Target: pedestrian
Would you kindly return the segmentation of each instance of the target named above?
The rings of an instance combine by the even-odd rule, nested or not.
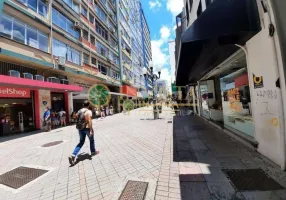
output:
[[[51,118],[50,111],[48,107],[46,107],[45,110],[43,117],[43,124],[44,130],[48,132],[51,131]]]
[[[114,114],[113,107],[114,106],[110,105],[110,115],[113,115]]]
[[[62,126],[66,126],[66,112],[62,109],[59,113],[60,121],[60,125]]]
[[[54,111],[55,110],[51,110],[51,122],[52,128],[53,130],[56,126],[56,119],[57,121],[56,115]]]
[[[105,111],[104,106],[101,106],[101,111],[100,109],[101,113],[101,118],[103,119],[105,116]]]
[[[90,103],[87,101],[85,101],[83,105],[83,108],[78,111],[77,116],[77,120],[76,127],[79,131],[79,136],[80,140],[78,144],[75,148],[71,156],[69,156],[69,163],[72,165],[76,164],[75,163],[75,159],[83,145],[84,145],[86,136],[88,136],[90,141],[90,146],[91,156],[97,155],[99,152],[100,151],[96,151],[95,147],[94,136],[94,131],[92,127],[92,113]]]
[[[109,107],[107,106],[106,105],[105,110],[106,116],[110,115],[109,111]]]

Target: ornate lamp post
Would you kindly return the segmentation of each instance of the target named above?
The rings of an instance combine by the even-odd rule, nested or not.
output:
[[[147,71],[147,68],[144,67],[143,70],[143,74],[146,82],[147,80],[148,82],[148,78],[150,78],[152,83],[151,82],[152,87],[153,97],[153,108],[154,120],[155,120],[159,118],[159,114],[158,112],[155,92],[155,82],[159,79],[160,79],[161,72],[161,68],[159,67],[157,68],[158,74],[159,75],[155,74],[154,75],[153,66],[153,62],[151,61],[150,60],[149,65],[151,72],[149,75]]]

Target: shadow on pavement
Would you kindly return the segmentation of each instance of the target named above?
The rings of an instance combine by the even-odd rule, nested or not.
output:
[[[255,199],[285,199],[286,194],[286,190],[279,187],[275,190],[267,186],[267,190],[260,190],[261,198],[255,198],[259,189],[255,188],[246,191],[237,189],[230,180],[225,173],[225,169],[230,169],[235,171],[250,169],[261,169],[270,177],[280,184],[284,189],[286,186],[286,173],[281,171],[278,166],[265,159],[259,154],[243,145],[234,139],[229,137],[222,131],[210,125],[196,115],[177,115],[173,117],[173,162],[179,162],[179,175],[181,200],[199,199],[203,200],[216,199],[238,200]],[[263,177],[261,176],[249,179],[249,177],[240,176],[238,181],[242,183],[242,187],[252,185],[257,188]]]
[[[82,154],[80,154],[78,155],[74,165],[69,166],[72,167],[76,166],[78,163],[79,163],[85,160],[92,160],[92,156],[90,154],[86,153]]]

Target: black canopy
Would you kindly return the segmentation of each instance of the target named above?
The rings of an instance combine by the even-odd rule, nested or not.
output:
[[[193,83],[195,83],[206,74],[239,49],[233,44],[239,44],[243,45],[252,37],[261,30],[259,17],[256,0],[215,0],[194,22],[182,35],[181,40],[181,45],[178,62],[178,67],[177,71],[176,84],[181,86]]]

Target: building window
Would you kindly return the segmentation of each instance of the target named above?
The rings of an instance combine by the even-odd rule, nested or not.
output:
[[[117,72],[113,70],[111,72],[111,77],[115,79],[119,80],[120,78],[119,72]]]
[[[89,16],[89,20],[93,25],[94,23],[94,17],[90,12]]]
[[[108,40],[108,31],[101,26],[97,21],[96,23],[96,32],[100,35],[106,40]]]
[[[83,38],[88,41],[88,35],[89,35],[87,30],[83,29]]]
[[[109,51],[105,46],[100,43],[101,42],[96,41],[96,46],[97,50],[102,56],[107,57],[109,52]]]
[[[78,5],[75,1],[71,0],[64,0],[69,7],[73,9],[76,13],[79,13],[79,3]]]
[[[89,55],[84,53],[83,54],[83,61],[85,64],[89,64]]]
[[[74,49],[68,45],[64,43],[59,41],[60,40],[53,39],[53,55],[56,56],[61,57],[65,57],[68,61],[73,63],[76,64],[80,65],[80,52]]]
[[[0,17],[0,35],[24,44],[31,46],[31,47],[39,49],[43,51],[48,52],[48,36],[45,34],[32,27],[31,27],[24,23],[10,16],[3,14]]]
[[[107,75],[108,73],[108,69],[105,65],[100,62],[98,62],[98,66],[99,70],[102,74]]]
[[[107,21],[107,16],[103,10],[96,4],[95,4],[94,8],[95,8],[96,13],[99,17],[99,18],[105,22]]]
[[[92,35],[90,35],[90,43],[94,45],[95,45],[95,37]]]
[[[87,18],[88,18],[87,10],[83,5],[81,8],[81,14]]]
[[[19,0],[17,1],[23,4],[29,8],[43,16],[43,17],[47,17],[47,6],[43,1],[39,0]]]
[[[58,11],[57,10],[53,8],[52,11],[52,17],[53,23],[57,25],[59,27],[67,32],[76,38],[79,39],[80,33],[79,35],[79,30],[78,30],[74,27],[74,23]]]
[[[97,61],[93,56],[91,59],[91,63],[95,66],[97,66]]]

